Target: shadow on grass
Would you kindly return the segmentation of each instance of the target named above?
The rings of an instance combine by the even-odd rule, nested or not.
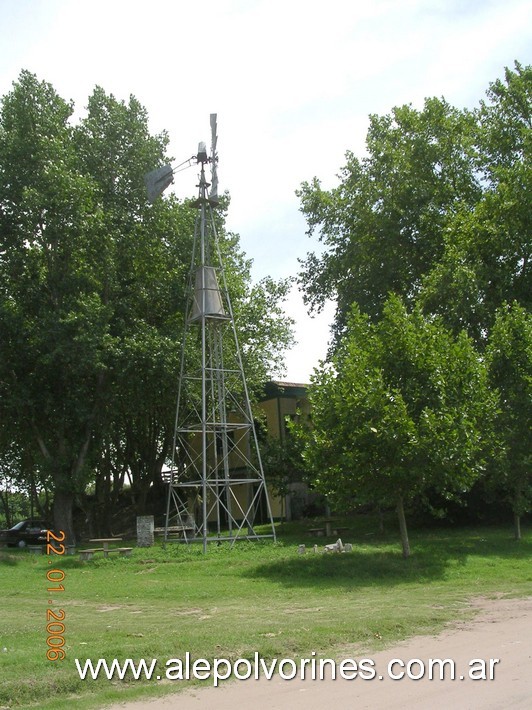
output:
[[[361,545],[359,549],[355,545],[352,552],[343,554],[316,552],[311,549],[302,555],[296,553],[292,557],[257,565],[244,575],[253,578],[266,578],[290,587],[324,588],[343,587],[350,590],[371,586],[387,586],[426,583],[445,579],[452,569],[463,567],[474,557],[485,558],[484,566],[501,566],[500,574],[503,579],[505,575],[503,568],[506,562],[510,565],[520,561],[524,563],[532,559],[532,539],[522,540],[518,543],[510,538],[486,538],[474,535],[461,540],[455,535],[428,535],[411,541],[412,555],[405,560],[395,544],[377,541]]]
[[[318,588],[345,587],[351,590],[358,587],[363,587],[396,584],[415,583],[440,579],[444,576],[447,564],[439,555],[429,554],[417,554],[405,560],[395,552],[364,551],[360,553],[355,551],[344,554],[316,554],[312,552],[292,558],[259,565],[244,575],[255,578],[261,577],[276,581],[290,587],[314,587]]]

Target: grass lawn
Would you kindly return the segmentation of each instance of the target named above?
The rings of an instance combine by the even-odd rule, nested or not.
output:
[[[264,658],[300,658],[315,655],[344,656],[347,646],[352,654],[369,653],[411,635],[436,631],[449,619],[471,614],[467,601],[476,596],[523,596],[532,594],[532,534],[526,531],[520,543],[513,540],[511,527],[449,528],[411,531],[412,558],[403,561],[396,531],[377,534],[375,521],[362,517],[344,523],[351,529],[342,535],[343,542],[354,542],[353,552],[340,555],[297,554],[298,543],[323,545],[324,539],[310,539],[297,524],[280,526],[278,542],[241,542],[232,549],[225,545],[211,546],[204,556],[200,546],[134,549],[131,558],[95,558],[87,563],[75,558],[35,556],[20,550],[0,551],[0,590],[3,602],[0,625],[0,708],[37,708],[43,710],[72,707],[83,710],[145,695],[179,691],[184,681],[80,680],[73,659],[159,659],[162,667],[169,658],[183,658],[188,650],[193,658],[252,658],[257,650]],[[65,660],[47,660],[47,613],[64,610]],[[52,568],[64,571],[63,591],[46,591],[60,582],[48,582],[46,575]]]

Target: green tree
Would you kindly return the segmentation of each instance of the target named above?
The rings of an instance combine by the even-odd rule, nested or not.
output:
[[[529,310],[531,303],[532,284],[530,278],[531,243],[530,239],[531,225],[530,195],[532,191],[531,147],[532,143],[532,67],[523,67],[517,62],[514,71],[506,70],[504,81],[498,80],[491,84],[487,94],[488,99],[475,111],[475,166],[481,180],[482,192],[474,205],[464,204],[450,220],[441,257],[424,279],[421,297],[425,310],[440,314],[455,331],[465,327],[483,348],[494,321],[497,309],[505,302],[516,301]]]
[[[9,435],[3,427],[0,443],[12,435],[30,449],[36,466],[53,481],[55,525],[73,541],[72,504],[94,477],[103,520],[107,517],[107,504],[128,470],[139,510],[143,507],[147,489],[154,483],[167,455],[175,413],[179,351],[183,327],[186,274],[188,270],[195,212],[190,204],[171,198],[149,203],[144,191],[143,174],[166,161],[167,135],[150,136],[147,113],[134,97],[123,103],[97,87],[89,100],[86,116],[75,127],[70,124],[73,107],[58,96],[53,87],[25,71],[3,99],[0,116],[0,407],[3,422],[9,421]],[[289,285],[268,281],[253,287],[235,235],[225,234],[223,208],[217,216],[229,259],[230,285],[243,318],[257,319],[258,325],[246,322],[245,353],[256,377],[279,363],[279,354],[291,338],[290,324],[279,307]],[[268,344],[260,340],[268,332]]]
[[[34,460],[53,481],[55,522],[71,539],[73,535],[71,510],[75,491],[86,482],[90,468],[89,448],[103,390],[109,341],[108,309],[101,296],[101,286],[108,258],[101,210],[93,183],[79,169],[69,122],[73,107],[60,98],[51,86],[24,71],[19,81],[3,100],[0,117],[0,287],[0,325],[1,329],[0,378],[2,416],[15,421],[21,440],[33,443],[37,451]]]
[[[89,99],[86,116],[74,130],[74,141],[83,172],[91,177],[99,196],[110,255],[104,288],[104,298],[110,306],[109,330],[114,341],[109,355],[105,405],[102,409],[95,445],[95,504],[89,512],[94,529],[107,534],[111,508],[115,504],[127,471],[137,512],[144,514],[148,489],[157,482],[168,452],[175,404],[175,388],[170,386],[178,369],[178,356],[184,309],[184,285],[193,232],[194,212],[188,205],[173,198],[150,205],[145,194],[144,174],[167,159],[165,153],[168,139],[165,133],[154,137],[149,134],[147,112],[133,96],[124,103],[97,86]]]
[[[438,320],[426,319],[416,307],[410,314],[398,297],[391,297],[384,306],[382,318],[375,324],[355,306],[351,312],[346,333],[330,361],[315,372],[311,386],[312,428],[302,435],[306,439],[305,458],[315,477],[314,483],[336,509],[347,509],[363,502],[396,505],[404,557],[410,554],[405,509],[413,498],[431,488],[449,497],[467,490],[485,469],[497,399],[488,387],[486,369],[466,335],[452,336]]]
[[[367,156],[361,159],[348,152],[346,165],[341,169],[338,186],[328,191],[322,189],[318,179],[303,184],[299,192],[302,211],[307,220],[309,235],[316,232],[325,249],[321,255],[309,254],[303,262],[300,280],[310,307],[319,308],[328,297],[337,300],[337,310],[334,330],[338,338],[344,330],[352,302],[373,318],[378,318],[390,291],[399,295],[408,303],[421,302],[427,313],[438,313],[457,334],[463,327],[483,347],[497,310],[504,301],[517,301],[530,308],[530,198],[532,179],[530,161],[532,86],[532,68],[516,63],[514,71],[506,69],[505,80],[492,83],[483,102],[474,110],[457,110],[442,99],[429,98],[420,112],[409,106],[395,107],[388,116],[371,116],[366,142]]]
[[[373,318],[378,318],[390,291],[399,294],[410,304],[416,299],[424,275],[431,270],[443,254],[445,234],[452,215],[464,205],[476,204],[481,190],[473,159],[472,132],[474,120],[470,112],[456,110],[442,99],[427,99],[422,112],[408,106],[397,107],[387,116],[371,116],[366,142],[367,156],[361,159],[348,151],[346,165],[341,169],[339,186],[329,191],[322,190],[318,179],[303,184],[299,192],[301,209],[307,220],[310,234],[316,232],[325,247],[323,255],[309,254],[304,262],[300,278],[306,300],[312,307],[319,308],[327,297],[337,301],[335,332],[338,337],[344,330],[351,305],[355,302]]]
[[[492,386],[496,387],[500,395],[499,408],[496,424],[502,447],[502,454],[496,461],[497,465],[492,472],[493,480],[492,484],[496,491],[510,502],[514,515],[515,537],[521,539],[520,519],[522,515],[532,508],[532,456],[530,442],[530,423],[532,419],[532,316],[522,307],[514,303],[501,307],[497,312],[495,321],[490,337],[486,354]]]
[[[299,194],[311,235],[315,231],[326,248],[321,256],[308,255],[299,278],[311,307],[319,308],[326,298],[337,299],[334,347],[340,347],[343,335],[349,337],[347,322],[354,303],[377,324],[390,293],[399,295],[409,307],[420,307],[427,316],[437,316],[457,337],[464,329],[473,340],[482,358],[499,310],[505,302],[516,302],[529,313],[532,288],[530,281],[530,199],[532,176],[530,163],[531,131],[532,68],[516,62],[513,70],[506,69],[504,79],[491,83],[485,100],[474,110],[458,111],[439,99],[428,99],[420,112],[408,106],[393,109],[389,116],[371,117],[367,140],[367,157],[359,159],[349,152],[337,188],[323,191],[318,180],[303,184]],[[504,429],[515,423],[514,438],[521,437],[519,404],[514,400],[517,409],[512,418],[506,416]],[[498,477],[509,485],[506,495],[514,496],[511,472]]]

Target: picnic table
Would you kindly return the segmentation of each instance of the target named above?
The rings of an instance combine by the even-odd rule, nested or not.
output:
[[[335,523],[338,523],[338,520],[333,518],[328,518],[323,521],[325,526],[325,533],[327,537],[331,536],[335,531],[336,533],[336,529],[334,526]]]
[[[130,556],[131,554],[132,548],[126,548],[122,547],[114,548],[109,548],[109,543],[122,541],[122,537],[113,537],[111,538],[93,538],[88,541],[92,543],[98,543],[103,546],[100,548],[96,548],[80,550],[80,556],[81,560],[91,560],[95,552],[103,552],[104,557],[107,558],[111,552],[115,552],[123,556]]]
[[[325,532],[325,528],[310,528],[308,529],[307,530],[307,534],[310,536],[317,536],[319,537],[324,536]]]
[[[192,524],[168,526],[167,528],[163,527],[158,527],[154,529],[154,535],[162,535],[167,534],[168,538],[179,537],[185,537],[189,534],[194,534],[195,530],[195,526],[192,522]]]
[[[330,537],[333,535],[337,535],[347,530],[348,528],[338,526],[339,519],[329,518],[323,520],[323,527],[313,528],[309,528],[306,533],[312,536],[323,536]]]
[[[90,539],[89,542],[94,543],[102,543],[102,549],[104,557],[108,557],[109,551],[109,542],[121,542],[122,538],[118,537],[116,538],[102,538]]]

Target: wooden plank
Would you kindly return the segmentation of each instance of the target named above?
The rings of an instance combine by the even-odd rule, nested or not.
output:
[[[311,536],[324,536],[325,532],[325,528],[316,528],[312,529],[307,529],[307,534]]]

